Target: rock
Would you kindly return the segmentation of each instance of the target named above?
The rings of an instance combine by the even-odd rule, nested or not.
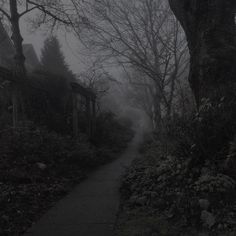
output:
[[[151,198],[157,198],[158,197],[158,193],[153,191],[151,193]]]
[[[139,184],[135,183],[131,185],[131,189],[133,192],[136,188],[137,190],[138,185]]]
[[[199,236],[209,236],[209,234],[205,232],[202,232],[197,235]]]
[[[165,204],[166,202],[162,199],[158,199],[154,201],[153,205],[161,209],[164,209],[165,208]]]
[[[152,233],[152,229],[150,228],[146,228],[144,231],[145,235],[151,235]]]
[[[143,195],[148,196],[152,195],[151,194],[151,191],[144,191]]]
[[[190,178],[186,181],[190,184],[192,183],[192,178]]]
[[[141,196],[143,197],[139,197],[136,201],[136,204],[144,206],[142,205],[146,205],[147,201],[148,200],[146,196]]]
[[[174,215],[175,214],[171,211],[167,211],[166,210],[165,215],[168,219],[171,219]]]
[[[235,236],[235,232],[231,232],[227,235],[230,236]]]
[[[205,175],[209,174],[210,170],[206,167],[203,167],[201,170],[201,175]]]
[[[220,224],[216,227],[220,230],[224,229],[223,228],[223,225],[221,224]]]
[[[181,181],[183,178],[183,176],[182,175],[178,175],[176,178],[177,181]]]
[[[2,218],[4,221],[9,221],[9,216],[5,215],[3,215]]]
[[[43,170],[47,169],[47,165],[43,163],[38,162],[37,164],[36,162],[37,167],[41,170]]]
[[[135,204],[138,198],[138,196],[136,195],[132,196],[131,196],[129,200],[130,205],[131,204]]]
[[[158,196],[157,192],[153,191],[146,191],[142,194],[145,196],[153,198],[159,197]]]
[[[161,176],[165,171],[166,170],[162,168],[162,166],[156,168],[156,174],[155,172],[156,176],[162,177]]]
[[[204,209],[201,213],[201,219],[204,224],[210,228],[215,224],[216,220],[215,221],[215,216],[211,213],[205,210]]]
[[[176,157],[169,155],[167,156],[167,160],[171,162],[175,162],[176,161]]]
[[[204,210],[208,210],[210,205],[210,202],[206,199],[199,199],[199,204],[201,209]]]
[[[150,235],[152,236],[159,236],[159,234],[155,232]]]

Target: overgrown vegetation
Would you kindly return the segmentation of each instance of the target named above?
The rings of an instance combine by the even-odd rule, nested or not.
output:
[[[40,70],[33,75],[31,81],[25,65],[19,19],[37,8],[38,14],[29,19],[35,29],[45,23],[52,32],[55,26],[63,25],[72,30],[92,51],[91,58],[102,64],[117,62],[124,70],[132,87],[131,91],[124,85],[132,103],[143,110],[149,116],[155,132],[149,141],[142,148],[142,158],[136,161],[125,177],[122,185],[123,207],[121,215],[119,235],[200,235],[235,235],[236,227],[236,203],[235,199],[236,181],[236,99],[235,92],[236,62],[235,17],[236,7],[235,0],[217,0],[213,1],[197,0],[145,0],[95,1],[91,4],[85,1],[70,1],[71,7],[59,0],[52,4],[47,1],[1,1],[1,18],[11,24],[13,45],[2,27],[3,40],[8,39],[9,54],[14,54],[14,59],[5,58],[5,66],[11,64],[18,79],[1,80],[0,115],[0,169],[0,214],[1,234],[11,235],[23,232],[38,212],[67,190],[68,186],[82,178],[87,170],[112,159],[124,148],[132,136],[130,121],[119,119],[110,113],[99,113],[95,119],[95,96],[91,89],[82,89],[86,95],[78,100],[71,90],[70,82],[75,81],[75,77],[68,67],[56,37],[47,38],[43,51]],[[87,83],[93,88],[104,77],[94,69],[88,79]],[[78,116],[77,109],[80,105],[81,111],[78,123],[74,123]],[[79,138],[75,139],[71,138],[72,128],[75,136],[80,132]],[[29,202],[38,207],[27,208]],[[11,118],[15,129],[10,128]],[[189,85],[186,79],[189,70]],[[22,125],[18,124],[20,120],[24,121]],[[196,104],[192,104],[193,96]],[[26,123],[27,119],[34,123]],[[23,11],[19,14],[18,7]],[[92,101],[92,113],[90,107]]]
[[[49,130],[45,128],[41,128],[30,123],[16,129],[11,128],[1,131],[0,136],[0,192],[1,190],[0,199],[0,235],[20,235],[36,220],[58,199],[65,195],[74,185],[82,180],[92,168],[110,161],[114,159],[125,147],[132,137],[133,133],[125,124],[121,124],[111,115],[105,118],[102,114],[97,124],[98,130],[103,130],[104,134],[96,145],[89,142],[85,134],[81,134],[78,139],[74,139],[70,136],[65,136]],[[105,141],[105,136],[109,138]]]
[[[223,96],[218,102],[213,103],[206,99],[202,99],[199,111],[186,117],[174,117],[171,121],[165,122],[162,131],[156,134],[146,143],[142,149],[142,158],[133,164],[132,168],[128,170],[127,174],[124,179],[122,188],[123,202],[123,208],[121,212],[121,222],[120,235],[199,235],[200,232],[205,232],[206,235],[234,235],[236,228],[236,205],[235,196],[236,192],[235,165],[235,144],[234,135],[235,131],[234,110],[230,113],[223,113],[231,107],[235,102],[234,95],[229,103]],[[135,229],[134,225],[138,223],[141,219],[144,219],[142,225]]]
[[[115,117],[112,113],[100,111],[97,115],[95,129],[93,135],[88,135],[88,114],[84,111],[82,103],[80,109],[80,120],[78,120],[79,134],[78,138],[73,136],[72,128],[73,100],[70,82],[75,80],[74,76],[65,63],[63,54],[60,50],[60,44],[55,37],[46,40],[43,56],[43,65],[33,73],[29,74],[30,78],[22,89],[23,93],[19,97],[23,100],[19,101],[19,122],[17,127],[12,128],[11,115],[13,109],[10,98],[11,84],[5,86],[1,89],[0,143],[0,235],[21,235],[57,200],[66,194],[75,184],[80,182],[93,168],[110,161],[117,157],[124,149],[133,136],[132,125],[131,121]],[[53,70],[58,65],[57,70]]]

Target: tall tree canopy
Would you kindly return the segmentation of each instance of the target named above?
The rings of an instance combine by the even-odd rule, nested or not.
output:
[[[152,84],[153,107],[155,123],[159,125],[163,117],[170,117],[171,115],[176,81],[182,77],[188,67],[188,52],[185,38],[182,29],[176,19],[171,12],[168,3],[164,0],[107,0],[97,1],[94,0],[89,2],[85,2],[85,7],[89,23],[88,31],[84,30],[82,36],[85,35],[85,40],[89,47],[98,52],[100,57],[117,62],[128,70],[131,66],[140,73],[145,75],[145,86]]]
[[[42,68],[45,71],[65,77],[70,80],[74,79],[74,76],[65,61],[65,58],[61,49],[60,43],[59,42],[56,36],[51,36],[45,40],[44,46],[42,50],[41,60]]]

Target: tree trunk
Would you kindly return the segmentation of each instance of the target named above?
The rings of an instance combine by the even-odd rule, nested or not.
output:
[[[221,97],[227,97],[225,89],[233,88],[232,83],[235,84],[236,74],[236,29],[235,22],[236,0],[169,0],[171,8],[183,27],[186,34],[191,58],[191,63],[189,79],[198,107],[202,98],[218,99]]]
[[[12,31],[12,36],[11,38],[13,42],[15,51],[15,73],[20,80],[16,82],[13,86],[14,86],[12,97],[13,107],[13,126],[16,127],[18,123],[18,114],[19,106],[17,100],[21,101],[20,102],[21,107],[23,115],[24,117],[24,109],[25,111],[22,93],[22,89],[24,88],[24,80],[26,76],[25,59],[23,52],[23,48],[22,43],[23,43],[23,39],[21,35],[19,23],[20,16],[18,12],[17,5],[17,0],[10,0],[10,7],[11,19],[10,19]]]
[[[10,0],[10,5],[11,19],[12,37],[11,37],[14,44],[15,52],[15,62],[16,70],[17,74],[21,76],[25,76],[26,75],[25,62],[25,58],[23,53],[23,49],[22,42],[23,44],[23,39],[21,35],[19,23],[20,16],[19,15],[17,7],[17,1],[15,0]]]
[[[73,93],[73,102],[72,100],[73,106],[73,112],[72,116],[73,124],[73,135],[76,139],[78,136],[78,106],[77,99],[77,95]]]
[[[92,100],[92,137],[94,137],[96,130],[96,100]]]
[[[13,85],[12,92],[11,90],[12,94],[12,118],[13,126],[15,129],[18,125],[18,98],[17,94],[18,95],[16,86]]]
[[[161,104],[161,100],[160,96],[156,90],[155,92],[153,101],[152,114],[152,121],[153,129],[155,130],[159,130],[161,127],[162,123],[162,119]]]
[[[86,98],[86,106],[87,122],[87,133],[90,139],[92,136],[92,124],[91,109],[91,102],[89,98]]]

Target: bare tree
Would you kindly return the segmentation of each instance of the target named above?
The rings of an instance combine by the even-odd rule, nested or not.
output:
[[[176,79],[180,77],[186,71],[188,58],[186,42],[179,24],[171,13],[168,4],[162,0],[132,0],[128,1],[122,0],[117,1],[113,0],[102,0],[100,1],[93,1],[85,7],[88,9],[87,15],[90,21],[88,30],[86,36],[89,36],[89,46],[94,45],[94,50],[98,50],[99,53],[103,53],[104,58],[116,58],[122,65],[126,67],[131,65],[146,76],[146,78],[151,79],[155,88],[153,91],[155,97],[153,107],[156,118],[156,123],[159,124],[162,117],[161,106],[165,107],[164,115],[170,116],[174,94]]]
[[[109,82],[111,82],[113,79],[111,75],[101,66],[96,66],[98,65],[94,64],[85,71],[79,74],[78,78],[85,84],[85,86],[91,89],[96,93],[98,97],[102,97],[103,95],[107,93],[110,87]]]
[[[23,54],[23,50],[22,45],[23,39],[20,30],[20,19],[32,11],[36,11],[36,16],[34,20],[39,25],[46,23],[50,25],[51,27],[55,26],[57,22],[62,23],[66,25],[72,25],[72,22],[70,16],[71,11],[67,10],[66,6],[63,2],[59,0],[53,1],[42,1],[44,0],[37,1],[25,0],[21,1],[13,0],[6,1],[2,0],[0,2],[0,12],[5,19],[9,21],[11,27],[12,35],[12,40],[14,45],[15,51],[15,65],[18,73],[24,76],[26,75],[26,71],[24,63],[25,62],[25,58]]]
[[[125,70],[125,75],[124,73],[123,77],[128,79],[125,81],[123,86],[125,91],[127,101],[131,104],[130,105],[136,108],[143,110],[146,114],[148,118],[149,118],[152,125],[153,130],[155,130],[157,125],[156,122],[156,118],[155,116],[157,115],[154,109],[155,100],[156,96],[155,85],[153,81],[149,79],[146,78],[147,76],[139,71],[137,71],[134,69],[130,69],[130,71]]]

